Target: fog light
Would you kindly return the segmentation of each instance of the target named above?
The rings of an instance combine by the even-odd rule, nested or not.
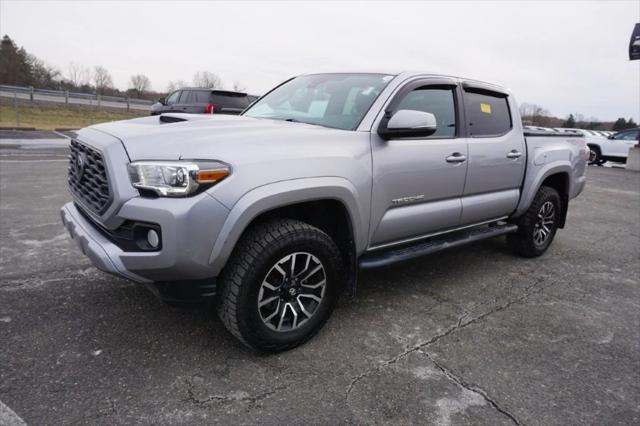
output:
[[[150,229],[147,234],[147,241],[152,248],[157,248],[159,244],[159,237],[158,233],[154,230]]]

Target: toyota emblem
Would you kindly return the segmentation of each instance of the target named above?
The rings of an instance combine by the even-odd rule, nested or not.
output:
[[[81,180],[84,174],[86,163],[86,155],[85,153],[81,153],[76,157],[74,166],[75,168],[75,172],[78,179],[79,180]]]

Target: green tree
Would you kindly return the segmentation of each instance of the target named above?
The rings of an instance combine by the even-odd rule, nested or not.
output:
[[[9,36],[5,35],[0,42],[0,84],[19,85],[23,86],[30,85],[32,81],[31,70],[31,65],[27,53],[23,48],[19,48]]]
[[[22,86],[31,86],[45,88],[58,88],[61,79],[59,71],[45,63],[34,55],[30,54],[22,47],[18,48],[15,42],[6,34],[0,42],[0,84],[4,84]]]
[[[634,122],[633,118],[629,118],[627,121],[627,128],[633,128],[638,127],[637,123]]]
[[[625,119],[623,118],[618,118],[615,122],[612,129],[614,131],[618,131],[623,130],[627,128],[627,123]]]
[[[59,82],[62,78],[60,72],[53,67],[46,64],[40,59],[31,54],[28,54],[27,58],[29,62],[31,73],[31,85],[35,87],[46,88],[50,88],[57,87]]]
[[[573,114],[570,114],[568,118],[563,122],[562,127],[567,128],[573,128],[577,125],[576,124],[575,118]]]

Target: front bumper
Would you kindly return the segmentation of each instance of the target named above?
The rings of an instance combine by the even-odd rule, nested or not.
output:
[[[62,221],[65,226],[82,251],[97,268],[139,283],[200,281],[215,278],[216,272],[210,263],[210,257],[216,238],[228,214],[228,209],[208,194],[204,193],[196,196],[182,199],[159,198],[155,199],[139,197],[133,198],[124,203],[117,213],[118,221],[128,220],[132,221],[151,222],[160,226],[162,239],[160,251],[125,251],[108,238],[100,228],[85,217],[72,202],[65,204],[61,210]]]
[[[129,279],[141,283],[148,283],[152,281],[128,271],[120,260],[120,254],[125,253],[100,233],[95,228],[89,221],[84,218],[73,203],[69,202],[62,207],[61,212],[61,216],[63,224],[84,255],[86,255],[97,268],[103,271]]]

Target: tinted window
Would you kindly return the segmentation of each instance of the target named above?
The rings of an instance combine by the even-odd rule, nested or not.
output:
[[[240,95],[217,93],[211,93],[211,103],[216,104],[219,108],[223,108],[244,109],[250,104],[248,97],[245,95]]]
[[[171,105],[176,103],[178,98],[180,94],[180,91],[175,91],[177,92],[174,92],[170,95],[167,97],[166,102],[167,105]]]
[[[194,91],[193,94],[192,101],[190,102],[194,103],[203,104],[208,104],[209,102],[210,91]]]
[[[454,93],[452,88],[438,88],[422,87],[407,93],[398,105],[397,110],[416,110],[430,113],[435,116],[437,125],[436,131],[430,138],[447,137],[454,137],[456,133],[456,121],[455,112]]]
[[[185,90],[183,90],[179,101],[178,103],[180,104],[184,104],[189,103],[191,91]]]
[[[469,124],[469,132],[472,137],[493,136],[503,134],[510,130],[512,126],[510,114],[506,97],[493,96],[485,93],[465,92],[465,104],[466,118]]]
[[[320,74],[299,76],[284,83],[254,103],[244,114],[250,117],[303,122],[333,128],[352,130],[359,124],[379,94],[394,76],[379,74],[354,74],[340,73],[338,74]]]
[[[637,130],[633,131],[623,132],[614,136],[614,139],[621,140],[637,140],[639,132],[640,131]]]

